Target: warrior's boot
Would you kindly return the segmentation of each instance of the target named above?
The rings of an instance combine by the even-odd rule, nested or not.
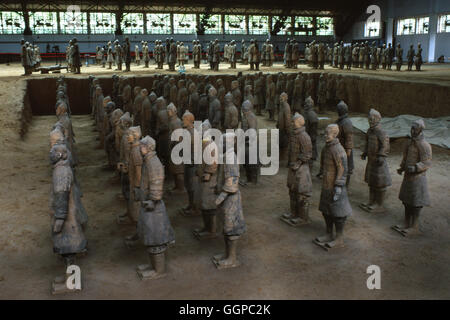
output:
[[[415,235],[420,233],[418,226],[418,221],[420,213],[422,207],[409,207],[410,217],[410,223],[409,228],[404,229],[402,234],[405,236]]]
[[[297,216],[297,202],[295,198],[295,197],[290,195],[290,212],[288,212],[282,215],[281,218],[284,221],[288,223],[291,219],[295,219]]]
[[[322,236],[315,238],[314,242],[320,245],[324,245],[324,244],[333,240],[333,224],[332,217],[325,215],[323,215],[325,220],[326,226],[326,234]]]
[[[137,267],[137,272],[141,280],[147,280],[163,278],[167,275],[165,271],[165,251],[159,253],[149,253],[151,265],[141,265]]]
[[[216,234],[217,227],[217,223],[216,214],[208,214],[203,212],[202,215],[204,223],[204,228],[202,229],[198,229],[194,230],[194,234],[199,240],[208,239],[212,239],[217,237],[217,232]]]
[[[291,218],[291,224],[295,226],[300,226],[308,224],[311,222],[309,218],[309,202],[306,200],[300,200],[297,208],[298,216],[294,218]]]
[[[402,225],[396,225],[392,226],[392,229],[399,232],[400,232],[403,236],[406,229],[410,228],[411,224],[412,217],[411,212],[411,207],[404,205],[404,215],[405,213],[404,220],[404,224]]]
[[[326,245],[329,248],[339,248],[344,247],[343,234],[344,227],[345,223],[345,218],[339,218],[335,219],[334,223],[336,230],[336,235],[333,241],[327,242]]]
[[[236,267],[240,265],[239,261],[237,259],[237,245],[238,237],[227,237],[226,235],[225,239],[226,245],[226,253],[223,257],[218,256],[214,256],[213,259],[214,264],[215,264],[218,269],[231,268]]]
[[[376,201],[374,206],[369,207],[370,211],[374,213],[382,213],[386,212],[386,208],[384,208],[383,204],[386,197],[386,189],[376,189],[375,192],[375,199]]]
[[[375,204],[376,198],[376,194],[374,188],[369,187],[369,202],[367,203],[361,203],[360,206],[363,210],[368,211],[373,209],[371,209]]]
[[[175,194],[183,193],[187,190],[185,190],[184,181],[184,174],[178,174],[174,176],[175,181],[175,185],[173,189],[172,188],[171,193],[177,193]]]

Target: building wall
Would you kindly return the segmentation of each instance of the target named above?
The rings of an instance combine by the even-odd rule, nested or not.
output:
[[[412,43],[417,50],[417,45],[420,41],[423,50],[422,57],[425,62],[434,62],[442,55],[450,59],[450,33],[437,33],[437,28],[438,18],[440,14],[450,13],[450,1],[446,0],[380,0],[372,2],[380,7],[381,11],[381,21],[382,29],[379,37],[373,38],[364,38],[364,32],[365,20],[369,15],[362,14],[344,38],[344,41],[349,42],[353,40],[375,40],[381,43],[392,43],[395,45],[400,44],[404,50],[404,60],[406,57],[406,52]],[[419,16],[429,16],[429,34],[397,35],[397,23],[398,19]]]

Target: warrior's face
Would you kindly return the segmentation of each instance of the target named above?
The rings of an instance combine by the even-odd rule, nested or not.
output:
[[[127,135],[127,139],[128,143],[134,143],[136,139],[134,133],[130,131],[129,131]]]
[[[414,123],[411,128],[411,137],[413,137],[413,138],[418,136],[422,131],[422,129],[418,124]]]
[[[369,125],[371,128],[376,126],[379,122],[381,120],[377,117],[372,115],[368,118]]]
[[[330,142],[334,140],[336,138],[338,131],[337,127],[327,127],[325,131],[325,140],[326,142]]]
[[[147,145],[143,144],[140,144],[140,151],[143,156],[144,156],[149,153],[149,149],[148,149]]]
[[[190,115],[185,115],[187,116],[183,116],[182,120],[184,129],[185,128],[189,128],[192,127],[193,123],[193,117]]]

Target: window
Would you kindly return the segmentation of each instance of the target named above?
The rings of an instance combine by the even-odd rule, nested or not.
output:
[[[450,32],[450,14],[446,14],[448,15],[443,15],[439,17],[438,28],[438,32],[441,33],[446,32]]]
[[[30,26],[34,34],[58,34],[57,12],[31,12],[30,15]]]
[[[277,35],[285,35],[289,33],[287,30],[291,25],[291,17],[289,16],[273,16],[272,19],[272,34]]]
[[[414,18],[409,18],[405,19],[401,19],[398,21],[397,30],[397,35],[408,35],[415,34],[415,29],[416,19]]]
[[[170,14],[147,14],[147,33],[152,34],[171,34]]]
[[[325,36],[330,35],[334,35],[333,17],[317,17],[316,20],[317,26],[316,35],[320,35]]]
[[[196,32],[196,15],[194,14],[174,14],[174,33],[185,34],[195,34]]]
[[[110,34],[115,32],[115,22],[116,22],[114,13],[90,13],[90,29],[92,34]]]
[[[23,16],[16,12],[15,12],[3,11],[5,12],[0,12],[0,34],[22,34],[25,27]]]
[[[245,16],[243,15],[225,15],[225,34],[246,34]]]
[[[256,34],[254,35],[260,34],[258,35],[268,34],[269,30],[268,21],[268,16],[256,16],[250,15],[249,18],[249,34]]]
[[[417,20],[416,33],[419,34],[428,34],[429,26],[429,17],[418,17]]]
[[[88,34],[87,17],[87,12],[78,12],[74,11],[72,12],[60,12],[60,27],[61,33],[66,34]]]
[[[364,33],[364,37],[378,37],[380,33],[380,24],[381,23],[372,21],[370,22],[366,22],[365,27]]]
[[[121,27],[124,34],[143,34],[144,30],[143,25],[144,27],[143,14],[141,13],[126,13],[125,15],[124,13],[121,23]]]
[[[296,35],[313,35],[313,23],[312,25],[313,17],[296,16],[294,22],[295,26],[294,33]]]
[[[221,32],[221,16],[219,15],[201,14],[200,17],[200,23],[204,28],[205,29],[204,33],[207,34],[220,34]]]

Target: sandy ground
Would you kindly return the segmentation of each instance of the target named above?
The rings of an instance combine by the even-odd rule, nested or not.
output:
[[[19,83],[11,83],[10,94],[5,93],[5,86],[0,86],[0,96],[5,103],[2,108],[0,154],[0,223],[2,230],[0,237],[0,299],[118,299],[372,299],[450,299],[450,260],[449,209],[448,200],[450,187],[448,167],[450,160],[450,151],[433,147],[433,167],[428,173],[432,203],[432,207],[426,208],[421,219],[422,235],[411,239],[404,238],[389,228],[403,219],[403,210],[398,195],[401,179],[395,172],[400,160],[401,141],[392,141],[392,153],[388,160],[394,185],[389,189],[388,214],[373,215],[360,210],[356,205],[368,197],[368,190],[362,179],[365,163],[358,158],[362,134],[357,136],[355,169],[350,190],[350,197],[354,212],[346,227],[346,248],[327,253],[312,243],[314,237],[324,232],[324,222],[317,208],[321,182],[315,179],[311,214],[312,224],[299,229],[293,228],[279,220],[279,215],[288,209],[288,194],[286,186],[287,169],[282,167],[277,175],[261,177],[259,187],[242,187],[244,211],[249,230],[240,242],[238,252],[242,264],[240,268],[218,271],[211,262],[212,255],[223,252],[223,238],[200,242],[193,237],[191,231],[202,223],[200,217],[186,218],[177,214],[177,209],[185,203],[186,197],[166,197],[166,206],[176,234],[176,244],[168,252],[168,278],[147,282],[140,281],[134,271],[136,264],[148,262],[144,246],[128,250],[123,243],[123,238],[134,230],[128,226],[118,226],[115,222],[115,214],[125,211],[125,203],[116,197],[121,190],[112,173],[101,168],[106,161],[105,151],[96,149],[95,133],[89,116],[74,116],[73,121],[80,163],[77,173],[84,193],[83,201],[90,219],[87,235],[89,242],[89,254],[77,261],[82,271],[83,291],[77,294],[54,297],[50,294],[50,284],[54,276],[62,274],[63,264],[52,252],[49,211],[50,167],[48,156],[48,133],[55,120],[54,116],[35,117],[24,140],[20,140],[15,132],[15,114],[4,111],[12,109],[17,101],[4,99],[21,90]],[[381,267],[381,290],[368,290],[366,268],[373,263]],[[275,125],[260,118],[260,128]],[[314,173],[318,170],[316,163]]]
[[[411,81],[427,83],[436,83],[450,86],[450,64],[426,64],[422,66],[423,71],[419,72],[414,71],[410,72],[406,71],[406,66],[402,66],[402,72],[384,70],[380,69],[375,71],[356,68],[349,70],[340,70],[329,66],[325,66],[325,71],[347,74],[359,75],[382,79],[395,79],[403,81]],[[23,67],[18,63],[13,63],[9,65],[4,64],[0,65],[0,79],[11,79],[11,77],[17,77],[23,74]],[[319,70],[315,70],[303,64],[299,65],[299,69],[287,69],[280,63],[276,63],[271,67],[260,67],[262,72],[322,72]],[[90,64],[87,68],[84,64],[81,70],[82,74],[78,75],[70,75],[83,77],[86,74],[108,74],[119,73],[122,71],[116,71],[114,65],[111,71],[100,66]],[[142,64],[139,67],[132,63],[131,70],[133,74],[172,73],[166,70],[155,70],[156,65],[150,64],[150,68],[144,68]],[[221,63],[219,73],[227,73],[236,74],[239,70],[244,73],[249,72],[249,65],[237,64],[237,69],[231,70],[228,63]],[[192,61],[186,65],[186,72],[190,73],[213,74],[218,73],[208,69],[210,66],[203,62],[200,69],[193,69]],[[45,62],[41,65],[45,66],[54,65],[56,62]],[[34,78],[40,76],[40,72],[36,72],[29,76]],[[62,74],[66,74],[66,70],[62,70]],[[167,65],[163,66],[167,70]]]

